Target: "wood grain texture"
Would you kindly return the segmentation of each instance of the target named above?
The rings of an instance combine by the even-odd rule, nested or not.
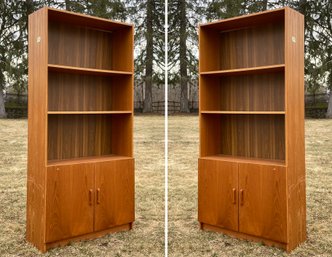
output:
[[[108,155],[113,154],[127,156],[132,156],[131,141],[132,140],[131,129],[132,118],[131,114],[115,115],[96,115],[75,114],[71,115],[49,115],[48,148],[48,160],[63,160],[81,157],[87,157]]]
[[[290,251],[306,239],[306,213],[305,180],[305,152],[304,129],[304,19],[303,15],[287,7],[285,15],[286,28],[285,29],[285,62],[286,66],[285,71],[286,108],[286,145],[287,149],[286,160],[288,167],[287,177],[289,218],[288,231],[289,243],[288,250]]]
[[[267,23],[259,26],[226,32],[220,33],[220,67],[216,68],[222,70],[241,68],[263,66],[269,65],[284,64],[284,23]]]
[[[216,77],[202,77],[201,80],[202,93],[205,97],[201,101],[201,111],[280,111],[284,111],[285,106],[284,73],[282,72],[274,72],[271,73],[255,75],[233,76],[224,77],[220,78]]]
[[[200,75],[209,76],[216,76],[221,77],[239,75],[243,75],[260,74],[264,74],[272,72],[277,72],[284,71],[285,64],[278,64],[276,65],[260,66],[245,68],[232,69],[211,71],[201,72],[200,71]]]
[[[205,53],[200,55],[200,72],[219,71],[232,74],[237,73],[236,70],[232,71],[232,69],[250,68],[242,71],[245,72],[260,71],[260,66],[279,65],[284,65],[284,23],[282,18],[279,23],[274,23],[270,22],[263,24],[242,28],[231,30],[223,30],[219,28],[213,28],[213,26],[199,26],[200,44],[200,53]]]
[[[276,23],[283,22],[285,15],[285,10],[287,7],[283,8],[270,10],[239,16],[217,21],[204,24],[200,24],[200,27],[204,29],[219,30],[227,31],[236,30],[242,29],[259,25],[270,23]]]
[[[49,20],[52,22],[57,23],[61,22],[72,25],[77,26],[84,26],[91,29],[100,30],[111,31],[116,30],[127,29],[128,27],[132,27],[132,25],[127,23],[116,21],[111,20],[103,18],[77,13],[53,8],[45,7],[48,11],[49,15]]]
[[[47,85],[48,41],[48,37],[47,26],[48,22],[47,9],[42,9],[30,15],[29,16],[29,58],[28,95],[28,158],[27,181],[27,219],[26,236],[27,240],[36,246],[39,250],[44,251],[46,250],[44,243],[45,239],[45,210],[46,206],[45,199],[45,183],[46,171],[45,166],[47,159],[46,149],[47,141],[47,134],[46,130],[47,124],[47,87],[44,86]],[[38,42],[38,37],[40,37],[40,42]]]
[[[202,157],[199,159],[213,160],[217,161],[221,161],[225,162],[225,161],[237,163],[248,163],[264,165],[270,165],[277,166],[286,167],[285,161],[283,160],[277,160],[258,158],[252,158],[236,156],[228,155],[213,155],[211,156]]]
[[[106,162],[95,163],[95,181],[96,197],[95,220],[95,230],[97,231],[133,222],[135,218],[134,207],[134,159],[127,159],[125,160],[121,160]]]
[[[285,160],[284,115],[244,115],[240,114],[236,115],[227,115],[201,114],[201,151],[203,151],[201,157],[220,154],[244,157],[259,158],[275,160]]]
[[[132,102],[130,101],[132,92],[132,86],[131,84],[132,78],[127,76],[108,77],[66,73],[49,72],[48,83],[49,81],[48,100],[49,105],[48,110],[51,111],[117,111],[123,110],[128,111],[132,111]]]
[[[68,24],[60,22],[50,22],[49,27],[49,63],[54,64],[90,68],[113,70],[112,59],[112,33],[105,31],[101,31],[79,26],[68,26]]]
[[[77,74],[82,74],[100,76],[129,76],[134,74],[132,72],[124,71],[119,71],[103,69],[86,68],[71,66],[64,65],[48,64],[48,67],[49,71],[60,72],[72,73]]]
[[[89,190],[91,190],[91,194],[94,194],[94,169],[93,164],[79,164],[77,165],[68,165],[49,167],[47,171],[46,218],[46,242],[52,242],[80,235],[90,233],[94,231],[94,206],[93,195],[89,195]]]
[[[239,190],[244,190],[244,199],[249,200],[239,207],[240,220],[238,232],[216,226],[208,222],[201,224],[201,228],[223,232],[245,239],[256,240],[260,239],[267,243],[278,246],[290,251],[306,239],[306,214],[304,140],[304,29],[303,16],[290,8],[286,7],[281,9],[243,16],[199,25],[199,73],[199,90],[200,158],[206,160],[239,165]],[[210,172],[217,172],[216,167],[209,167]]]
[[[110,167],[118,175],[113,177],[121,184],[128,182],[121,193],[121,187],[116,187],[116,193],[123,196],[129,190],[128,207],[134,209],[133,196],[134,192],[133,141],[133,42],[134,29],[132,25],[44,7],[29,16],[29,125],[28,148],[27,238],[27,239],[43,252],[50,248],[72,241],[96,237],[113,232],[131,229],[133,220],[128,223],[98,231],[94,227],[96,193],[95,184],[96,165],[103,161],[103,171],[107,172]],[[112,217],[116,222],[131,214],[122,213],[115,209]],[[121,172],[129,168],[133,172],[127,176]],[[107,196],[117,201],[117,194]],[[131,161],[126,168],[124,162],[128,163],[128,156]],[[117,181],[106,181],[110,183],[117,184]]]
[[[238,230],[238,166],[236,163],[211,160],[199,159],[198,180],[198,220],[201,222],[236,231]]]
[[[240,163],[239,166],[239,192],[243,191],[243,199],[239,199],[239,232],[261,237],[280,242],[286,243],[287,241],[286,191],[286,171],[284,167]]]

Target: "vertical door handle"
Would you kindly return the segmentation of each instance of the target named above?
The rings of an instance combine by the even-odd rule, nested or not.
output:
[[[100,204],[100,188],[98,188],[96,192],[97,204]]]
[[[92,197],[93,191],[91,188],[89,191],[89,204],[91,207],[92,203]]]
[[[236,196],[237,198],[236,189],[234,188],[232,189],[233,193],[233,199],[232,203],[235,204],[236,204]]]
[[[242,206],[244,203],[244,190],[242,189],[240,189],[240,205]]]

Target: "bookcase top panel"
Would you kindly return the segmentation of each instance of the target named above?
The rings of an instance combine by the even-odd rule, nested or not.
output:
[[[73,25],[84,26],[96,29],[105,30],[109,30],[128,29],[133,27],[133,24],[120,22],[102,18],[90,16],[85,14],[81,14],[63,10],[61,10],[53,8],[46,7],[44,7],[48,9],[48,16],[50,21],[57,22],[67,23]]]
[[[200,29],[211,29],[215,30],[226,31],[236,29],[240,29],[250,27],[267,23],[280,22],[284,22],[285,10],[290,7],[285,7],[278,9],[265,11],[241,16],[217,21],[199,25]]]

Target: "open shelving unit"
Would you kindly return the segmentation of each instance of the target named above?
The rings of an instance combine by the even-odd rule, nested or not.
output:
[[[289,251],[305,240],[306,235],[305,218],[304,111],[303,16],[290,8],[285,8],[199,25],[199,96],[200,142],[198,215],[202,229],[219,231],[242,238],[260,241],[281,247]]]
[[[29,16],[29,135],[28,164],[27,239],[42,251],[79,239],[86,239],[112,232],[131,229],[134,218],[134,170],[133,147],[133,81],[134,77],[133,62],[133,25],[45,7],[37,11]]]

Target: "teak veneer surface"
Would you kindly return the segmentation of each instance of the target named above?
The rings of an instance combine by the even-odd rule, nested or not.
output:
[[[48,98],[49,111],[118,111],[122,110],[127,111],[132,111],[133,105],[131,101],[132,87],[132,77],[107,77],[93,76],[78,74],[67,73],[49,72],[48,79],[49,83]]]
[[[90,114],[86,115],[80,114],[78,115],[49,115],[48,120],[48,125],[49,129],[48,136],[48,160],[72,159],[73,158],[93,156],[100,156],[112,154],[131,156],[132,149],[131,142],[132,138],[131,131],[131,115],[104,115],[100,114],[96,115]]]
[[[215,115],[201,114],[201,140],[200,144],[201,153],[201,157],[220,154],[253,158],[259,158],[275,160],[285,160],[285,148],[284,115],[270,115],[254,114],[250,115],[238,114]]]
[[[221,77],[209,77],[203,76],[200,80],[202,98],[200,103],[201,105],[201,112],[206,111],[275,111],[285,111],[285,97],[284,72],[272,72],[274,73],[235,76]]]
[[[262,241],[269,245],[274,245],[290,251],[306,240],[306,225],[304,135],[304,25],[303,16],[290,8],[286,7],[281,9],[243,16],[199,25],[199,83],[200,151],[198,178],[198,217],[202,229],[217,231],[241,238],[257,241]],[[238,199],[238,212],[234,211],[235,206],[230,205]],[[238,223],[230,222],[238,217]]]
[[[134,66],[133,57],[134,29],[132,25],[45,7],[29,15],[29,105],[27,211],[27,240],[43,252],[48,249],[74,241],[92,238],[113,232],[131,229],[135,218],[134,211],[134,170],[133,147],[133,96]]]

